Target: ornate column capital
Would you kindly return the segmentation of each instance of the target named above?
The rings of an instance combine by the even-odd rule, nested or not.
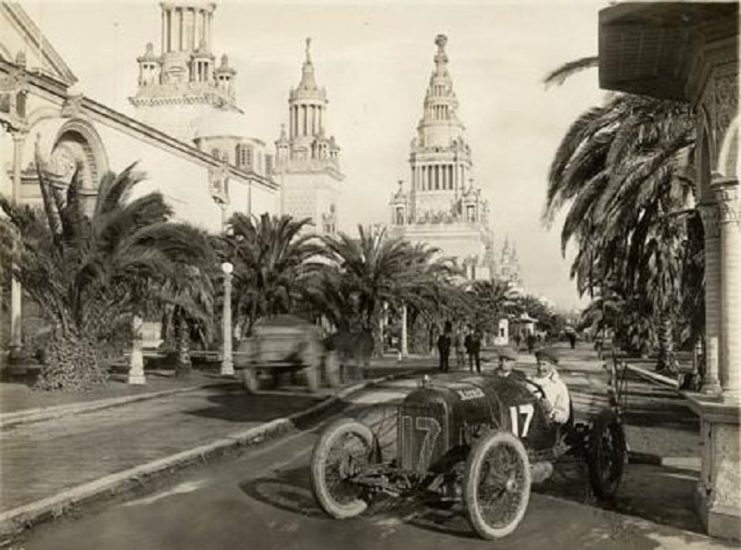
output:
[[[719,212],[718,204],[713,201],[707,201],[697,204],[697,208],[700,214],[704,230],[705,239],[716,239],[720,237]]]
[[[713,179],[711,183],[711,187],[716,197],[720,223],[739,222],[740,216],[738,194],[739,183],[737,178],[714,175]]]

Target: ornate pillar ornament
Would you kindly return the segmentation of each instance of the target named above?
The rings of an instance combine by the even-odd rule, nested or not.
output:
[[[714,202],[702,202],[697,207],[701,215],[704,231],[705,270],[705,313],[706,323],[705,369],[703,381],[703,393],[716,394],[721,390],[719,378],[720,350],[720,309],[721,305],[720,252],[720,229],[718,205]]]
[[[209,191],[214,201],[218,204],[229,204],[228,185],[229,170],[227,162],[223,160],[221,160],[218,165],[209,169]]]
[[[717,199],[720,227],[721,332],[720,381],[724,396],[736,399],[741,398],[741,325],[741,221],[738,191],[739,184],[737,178],[714,176],[711,187]]]

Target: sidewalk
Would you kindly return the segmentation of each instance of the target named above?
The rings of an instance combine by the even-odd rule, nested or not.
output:
[[[700,533],[704,531],[694,505],[694,494],[700,468],[699,447],[699,420],[679,393],[671,388],[656,384],[634,373],[628,373],[626,400],[622,409],[624,426],[630,453],[630,463],[625,466],[623,477],[616,501],[612,506],[601,506],[621,513],[640,517],[663,524]],[[608,375],[594,351],[585,346],[578,346],[574,351],[562,346],[563,356],[559,370],[568,386],[574,404],[577,420],[588,420],[602,408],[607,406]],[[545,492],[572,500],[599,505],[587,496],[587,488],[579,480],[585,479],[586,471],[560,470],[544,488]],[[534,366],[534,359],[527,361]]]
[[[17,386],[1,388],[3,397],[12,397],[3,403],[3,416],[24,415],[33,409],[43,411],[45,418],[31,422],[7,423],[0,434],[0,533],[36,519],[41,514],[59,514],[69,502],[111,490],[123,483],[200,458],[204,459],[231,447],[253,443],[291,428],[299,419],[317,414],[337,397],[358,388],[359,384],[341,391],[326,388],[314,395],[301,388],[247,395],[240,381],[195,371],[187,382],[149,376],[147,386],[134,388],[115,382],[109,387],[86,394],[45,394]],[[398,374],[429,365],[429,361],[419,360],[399,364],[385,359],[373,363],[365,378]],[[109,404],[117,399],[127,402]],[[50,400],[54,405],[43,408]],[[61,414],[70,409],[78,408],[67,414]]]

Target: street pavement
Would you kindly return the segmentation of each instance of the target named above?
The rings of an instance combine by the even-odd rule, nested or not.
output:
[[[364,516],[348,521],[329,520],[317,507],[309,490],[308,461],[321,425],[254,448],[235,459],[204,467],[195,467],[160,480],[149,492],[130,499],[121,498],[86,509],[80,518],[68,517],[37,527],[16,544],[17,548],[91,549],[240,548],[374,548],[472,548],[493,544],[475,538],[459,507],[444,512],[414,501],[381,501]],[[497,548],[716,548],[732,547],[685,529],[701,530],[694,524],[687,525],[683,513],[674,518],[659,517],[665,525],[597,507],[585,494],[586,481],[580,471],[554,475],[561,480],[533,495],[526,518],[514,535],[496,543]],[[402,379],[354,394],[343,414],[360,418],[393,436],[395,406],[417,383],[417,379]],[[582,360],[578,352],[563,363],[564,377],[569,377],[579,415],[589,416],[603,405],[601,390],[607,379],[587,353]],[[651,517],[657,507],[665,509],[685,505],[666,491],[666,480],[680,474],[659,468],[667,477],[646,476],[647,465],[628,465],[626,476],[629,497],[644,502],[643,517]],[[645,504],[645,492],[653,492],[654,503]],[[695,486],[690,478],[680,492]]]

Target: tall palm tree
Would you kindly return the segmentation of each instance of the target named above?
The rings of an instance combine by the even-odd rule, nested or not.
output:
[[[52,332],[38,386],[47,389],[85,388],[105,382],[105,373],[97,362],[96,347],[130,323],[131,315],[144,311],[157,298],[152,289],[175,279],[180,266],[198,262],[201,248],[194,246],[201,234],[189,225],[169,222],[171,212],[160,193],[151,193],[131,199],[132,191],[144,177],[130,166],[118,174],[108,173],[101,179],[91,214],[87,213],[80,191],[82,182],[79,166],[64,194],[45,173],[43,162],[37,157],[38,175],[42,198],[42,209],[12,204],[7,198],[0,196],[0,206],[10,222],[0,225],[0,258],[6,263],[17,250],[12,271],[51,326]]]
[[[472,315],[481,327],[496,334],[498,330],[499,319],[506,318],[515,313],[517,302],[518,293],[510,282],[498,279],[475,281],[469,290],[472,306]]]
[[[573,123],[562,140],[551,166],[543,218],[546,224],[552,223],[556,213],[570,204],[562,229],[562,252],[572,240],[579,248],[571,268],[580,292],[592,291],[596,282],[605,285],[607,280],[619,280],[623,286],[622,294],[644,305],[634,309],[634,313],[651,318],[659,333],[659,357],[657,367],[663,369],[673,366],[673,326],[684,266],[681,249],[687,238],[687,226],[682,223],[693,207],[692,182],[685,177],[686,164],[694,146],[694,119],[689,105],[627,94],[612,94],[603,106],[589,109]],[[549,77],[549,81],[557,81],[586,66],[594,66],[594,58],[586,58],[554,72]]]
[[[438,250],[422,244],[414,245],[403,239],[389,237],[385,229],[375,232],[359,225],[357,240],[342,232],[339,236],[325,239],[326,252],[331,265],[324,276],[330,283],[328,289],[340,289],[348,296],[352,297],[351,315],[356,315],[360,328],[373,336],[375,352],[379,353],[382,349],[380,324],[384,303],[396,308],[406,305],[422,312],[430,311],[433,307],[453,308],[453,292],[447,295],[450,301],[441,303],[443,289],[450,284],[450,279],[456,272],[450,261],[437,258]]]
[[[258,219],[236,212],[229,220],[231,231],[224,239],[223,254],[234,266],[234,283],[237,318],[249,333],[256,320],[292,310],[303,295],[305,284],[319,267],[318,259],[322,253],[322,248],[314,236],[303,232],[309,223],[309,219],[296,220],[288,216],[277,217],[264,214]]]

